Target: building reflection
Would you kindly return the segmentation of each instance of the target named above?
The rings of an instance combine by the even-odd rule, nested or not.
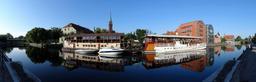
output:
[[[225,45],[221,47],[223,51],[227,52],[231,52],[235,51],[235,45],[227,44],[229,45]]]
[[[120,57],[114,58],[102,57],[95,54],[81,54],[71,53],[63,52],[59,55],[66,61],[64,61],[63,66],[69,70],[73,70],[79,67],[83,68],[87,68],[91,69],[107,71],[114,72],[120,72],[124,71],[125,68],[124,67],[128,65],[131,65],[139,61],[135,58],[131,57]]]
[[[214,53],[219,56],[220,56],[221,50],[221,46],[217,46],[215,47],[214,48]]]
[[[181,68],[182,67],[189,70],[197,72],[201,72],[206,68],[204,67],[211,66],[212,66],[214,61],[214,48],[208,48],[206,49],[207,51],[206,55],[203,55],[201,58],[187,62],[181,64]]]
[[[180,64],[181,67],[192,71],[198,72],[202,72],[205,68],[206,66],[210,66],[213,65],[214,59],[214,48],[208,48],[205,50],[193,52],[188,52],[172,54],[158,54],[160,53],[154,54],[147,54],[145,55],[145,59],[143,63],[144,67],[147,69],[152,69],[159,68],[163,67],[168,66],[179,64]]]

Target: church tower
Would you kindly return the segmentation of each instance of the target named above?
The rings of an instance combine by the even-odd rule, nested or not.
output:
[[[110,18],[108,28],[109,26],[109,33],[113,33],[113,25],[112,21],[111,10],[110,13]]]

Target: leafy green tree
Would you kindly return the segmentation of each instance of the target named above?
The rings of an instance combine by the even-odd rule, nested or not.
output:
[[[7,36],[5,35],[0,35],[0,42],[7,42]]]
[[[223,36],[221,39],[222,44],[223,43],[227,41],[226,40]]]
[[[254,36],[253,36],[251,41],[254,43],[256,43],[256,32]]]
[[[20,36],[16,37],[16,39],[19,39],[22,40],[26,38],[23,36]]]
[[[48,36],[49,34],[48,40],[50,40],[50,42],[54,42],[57,43],[60,37],[64,35],[63,34],[60,28],[59,28],[53,27],[55,28],[50,28],[52,29],[48,30]]]
[[[125,34],[124,38],[126,41],[129,40],[135,40],[136,39],[136,35],[132,32]]]
[[[6,34],[7,38],[8,39],[13,39],[13,36],[9,33]]]
[[[108,33],[108,30],[103,28],[97,27],[95,28],[94,29],[94,33]]]
[[[237,36],[235,40],[236,41],[242,41],[243,39],[239,36]]]
[[[33,30],[28,31],[26,35],[26,39],[28,42],[35,43],[43,43],[47,42],[48,34],[47,30],[43,28],[40,28],[36,27],[32,29]]]
[[[145,38],[146,34],[148,34],[149,31],[145,29],[137,29],[135,33],[136,35],[136,39],[138,39],[140,43],[144,43],[143,42]]]

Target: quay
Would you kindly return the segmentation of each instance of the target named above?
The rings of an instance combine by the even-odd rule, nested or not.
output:
[[[256,62],[256,45],[254,44],[249,44],[251,45],[247,45],[246,49],[243,51],[239,58],[231,60],[230,60],[219,69],[212,74],[207,78],[202,82],[256,82],[256,66],[255,68]]]
[[[24,68],[23,67],[21,64],[22,63],[17,62],[13,62],[11,59],[6,56],[4,52],[0,49],[0,64],[1,62],[0,69],[0,82],[41,82],[41,80],[33,74]]]
[[[231,80],[229,81],[232,82],[256,82],[256,62],[255,64],[256,60],[256,45],[254,44],[250,45],[247,49],[249,49],[245,51],[238,60],[240,61],[240,62],[237,67],[233,74],[233,76]]]

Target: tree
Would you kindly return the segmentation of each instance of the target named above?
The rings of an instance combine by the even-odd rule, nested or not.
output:
[[[26,39],[28,42],[35,43],[45,43],[46,42],[48,37],[48,33],[46,29],[37,27],[33,28],[32,30],[28,31],[28,33],[26,35]]]
[[[5,35],[0,35],[0,42],[7,42],[7,36]]]
[[[20,39],[21,40],[25,38],[24,36],[19,36],[17,37],[16,38],[16,39]]]
[[[7,38],[8,39],[13,39],[13,36],[9,33],[6,34]]]
[[[226,40],[223,36],[221,39],[222,44],[223,43],[227,41]]]
[[[64,35],[63,34],[60,28],[53,27],[55,28],[50,28],[52,29],[48,30],[48,36],[49,34],[48,41],[49,39],[52,43],[53,42],[57,43],[58,42],[60,37]]]
[[[256,32],[254,36],[253,36],[251,41],[254,43],[256,43]]]
[[[95,28],[94,29],[94,33],[108,33],[108,30],[103,28],[97,27]]]
[[[136,39],[136,35],[132,32],[125,34],[124,39],[127,40],[135,40]]]
[[[242,41],[243,39],[239,36],[237,36],[235,40],[236,41]]]
[[[143,43],[144,40],[146,35],[149,31],[145,29],[137,29],[135,33],[136,35],[136,39],[139,40],[140,43]]]

